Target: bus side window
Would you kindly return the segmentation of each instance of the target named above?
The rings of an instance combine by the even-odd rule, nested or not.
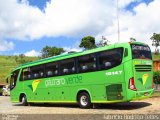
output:
[[[30,80],[31,78],[31,73],[30,68],[24,68],[21,73],[21,80],[20,81],[26,80]]]
[[[47,72],[47,76],[52,76],[53,75],[53,71],[49,70]]]
[[[37,66],[31,67],[31,74],[32,72],[31,77],[33,77],[33,79],[43,78],[44,76],[44,65],[39,65]]]
[[[46,77],[48,77],[57,76],[58,74],[58,63],[55,62],[51,63],[46,64],[45,70],[46,68],[45,73],[46,71]]]
[[[74,58],[70,59],[67,59],[60,62],[60,71],[62,75],[69,74],[74,74],[76,72],[75,69],[75,63]]]
[[[96,69],[96,58],[94,54],[90,54],[88,55],[82,56],[78,58],[78,69],[79,67],[78,71],[81,72],[89,72],[97,70]]]
[[[83,64],[81,66],[82,71],[83,70],[87,70],[88,69],[87,65]]]
[[[115,49],[109,50],[99,53],[98,60],[99,58],[99,68],[100,70],[103,69],[101,70],[105,69],[109,69],[114,67],[120,64],[122,60],[123,50],[122,48],[119,48]]]
[[[104,65],[105,63],[105,67],[111,67],[112,66],[111,62],[105,62]]]

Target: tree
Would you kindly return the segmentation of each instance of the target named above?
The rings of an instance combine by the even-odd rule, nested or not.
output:
[[[49,57],[49,52],[51,49],[51,47],[47,46],[46,46],[41,50],[42,56],[42,58],[46,58]]]
[[[64,52],[65,52],[63,48],[54,47],[48,46],[46,46],[41,50],[42,54],[42,58],[45,58],[53,56],[59,55]]]
[[[158,51],[158,46],[160,46],[160,34],[154,33],[153,32],[153,36],[150,38],[152,41],[152,46],[155,46],[155,53],[158,53],[159,49]]]
[[[109,45],[109,43],[110,41],[103,36],[102,37],[102,41],[101,39],[97,45],[99,47],[101,47]]]
[[[136,42],[136,39],[132,37],[130,38],[130,42]]]
[[[25,56],[24,54],[20,54],[19,56],[22,60]]]
[[[88,49],[96,48],[97,47],[95,43],[95,38],[91,36],[85,36],[87,37],[83,37],[79,46],[79,47],[83,48],[82,47],[87,50]]]
[[[24,54],[20,54],[19,57],[20,58],[19,63],[22,64],[26,63],[25,56]]]

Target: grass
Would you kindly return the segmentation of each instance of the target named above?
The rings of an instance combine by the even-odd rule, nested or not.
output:
[[[4,83],[5,77],[10,73],[8,72],[12,72],[11,71],[14,67],[18,65],[18,64],[15,60],[13,56],[12,57],[6,56],[0,56],[0,82],[3,83]]]
[[[23,62],[29,62],[34,61],[38,59],[38,57],[25,57],[22,59],[20,57],[16,56],[0,56],[0,83],[5,83],[5,79],[7,76],[16,66],[20,65],[22,60],[23,60]]]

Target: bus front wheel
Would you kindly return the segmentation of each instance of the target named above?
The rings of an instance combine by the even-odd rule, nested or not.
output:
[[[78,103],[80,107],[80,108],[87,109],[91,107],[91,102],[89,94],[85,92],[83,92],[79,94],[78,97]]]
[[[27,99],[25,95],[24,94],[21,98],[21,103],[23,106],[27,106],[28,104]]]

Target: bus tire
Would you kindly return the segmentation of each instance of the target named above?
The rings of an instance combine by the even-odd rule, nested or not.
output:
[[[23,95],[21,98],[21,104],[24,106],[28,106],[27,98],[26,95]]]
[[[91,108],[91,102],[89,94],[85,92],[83,92],[79,94],[78,97],[78,105],[79,103],[80,108],[87,109]]]

